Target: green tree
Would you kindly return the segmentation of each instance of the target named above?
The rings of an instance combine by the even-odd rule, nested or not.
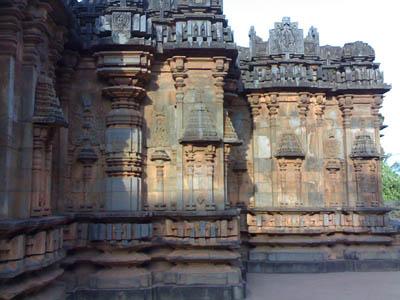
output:
[[[395,169],[388,165],[387,161],[383,162],[382,172],[383,188],[383,195],[384,201],[389,202],[391,202],[396,201],[394,202],[400,203],[400,174],[396,173]]]

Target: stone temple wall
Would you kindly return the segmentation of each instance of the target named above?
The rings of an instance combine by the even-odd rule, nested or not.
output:
[[[223,0],[175,0],[156,1],[134,0],[53,0],[0,0],[0,193],[0,299],[245,299],[246,272],[320,272],[400,269],[399,232],[388,220],[389,209],[382,204],[380,131],[384,125],[379,111],[385,93],[391,89],[384,81],[372,47],[362,42],[349,43],[342,47],[320,46],[318,31],[312,27],[307,36],[288,17],[277,23],[265,42],[251,28],[249,48],[237,47],[223,12]]]

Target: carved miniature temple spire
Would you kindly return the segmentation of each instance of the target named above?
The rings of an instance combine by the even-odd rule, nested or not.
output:
[[[355,159],[370,159],[379,158],[380,156],[378,151],[370,135],[365,133],[364,134],[360,134],[355,137],[355,139],[350,156],[351,157]]]
[[[35,110],[33,120],[35,124],[47,126],[67,126],[67,122],[65,119],[60,103],[59,99],[56,95],[52,79],[44,74],[41,74],[38,79],[36,90],[36,95]]]
[[[194,103],[194,106],[191,111],[187,122],[185,131],[183,136],[180,143],[213,143],[221,141],[221,137],[219,137],[216,129],[206,105],[202,102]]]
[[[278,148],[276,152],[275,157],[280,158],[304,158],[305,156],[299,141],[296,135],[292,133],[286,133],[282,134],[278,143]]]
[[[33,119],[34,126],[32,162],[32,185],[31,214],[33,216],[51,215],[50,199],[51,195],[51,172],[53,149],[53,142],[54,128],[68,126],[66,121],[54,88],[54,82],[50,77],[43,73],[39,75],[36,87],[34,112]]]
[[[242,143],[243,142],[239,139],[234,127],[232,123],[232,121],[227,110],[225,110],[224,127],[224,135],[223,140],[225,144],[234,145],[241,145]]]

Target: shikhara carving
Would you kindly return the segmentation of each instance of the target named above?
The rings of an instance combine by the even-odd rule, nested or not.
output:
[[[304,38],[302,29],[288,18],[276,23],[267,41],[257,36],[255,29],[251,27],[249,48],[236,46],[222,8],[222,0],[136,0],[82,1],[2,0],[0,4],[0,72],[0,98],[6,100],[2,106],[0,168],[0,299],[42,297],[92,299],[244,299],[245,271],[272,272],[350,270],[365,270],[394,261],[399,266],[399,234],[391,226],[382,203],[380,130],[383,125],[380,113],[384,95],[391,87],[384,82],[373,48],[364,42],[347,43],[344,47],[320,46],[318,29],[312,27]]]

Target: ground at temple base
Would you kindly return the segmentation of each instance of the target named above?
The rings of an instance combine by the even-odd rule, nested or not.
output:
[[[369,272],[365,273],[338,273],[316,274],[247,274],[248,283],[247,290],[247,300],[305,300],[314,299],[335,300],[339,299],[344,300],[396,300],[400,299],[400,272]]]

